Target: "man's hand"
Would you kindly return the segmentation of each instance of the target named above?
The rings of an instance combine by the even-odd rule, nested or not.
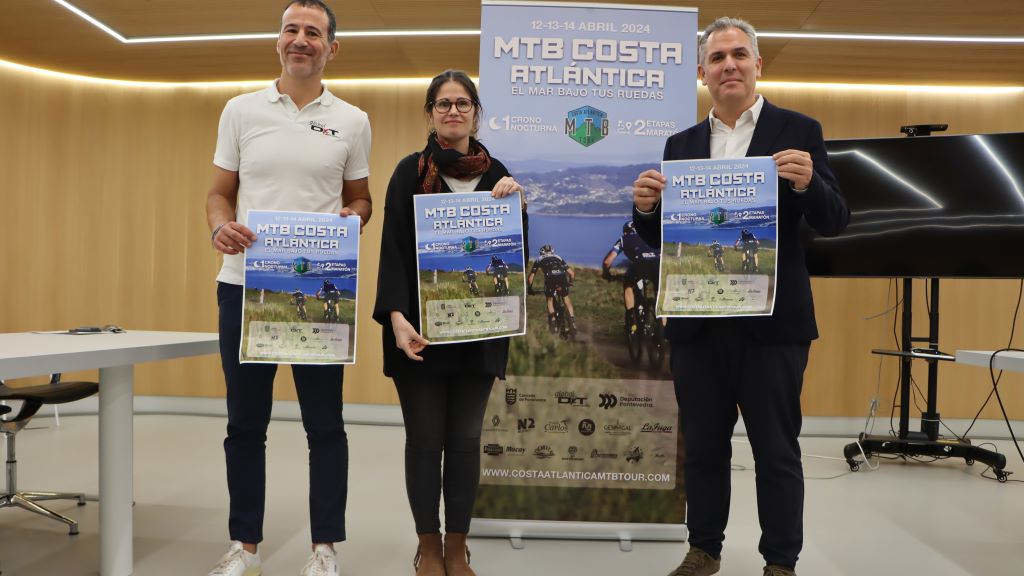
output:
[[[633,192],[634,204],[640,212],[651,212],[660,201],[666,180],[662,174],[656,170],[651,169],[641,173],[634,182]]]
[[[231,221],[221,226],[212,239],[213,247],[224,254],[231,255],[239,254],[252,245],[257,239],[257,236],[247,227],[237,222]]]
[[[343,207],[339,214],[341,217],[358,216],[359,218],[359,233],[361,234],[363,231],[363,216],[352,209],[348,207]]]
[[[417,354],[423,351],[430,342],[421,336],[408,321],[402,313],[397,311],[391,311],[390,316],[393,330],[395,334],[396,347],[402,350],[409,359],[422,362],[423,358]]]
[[[776,163],[779,177],[789,180],[794,190],[802,191],[808,188],[813,175],[813,162],[810,154],[804,151],[792,149],[788,149],[776,153],[772,156]]]

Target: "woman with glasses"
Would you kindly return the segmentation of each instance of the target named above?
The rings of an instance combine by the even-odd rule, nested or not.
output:
[[[509,346],[508,338],[456,344],[432,345],[420,333],[413,195],[488,190],[498,199],[523,189],[475,137],[482,109],[477,89],[465,72],[448,70],[434,78],[428,88],[423,109],[431,129],[423,149],[400,160],[388,186],[383,227],[377,298],[373,316],[383,327],[384,373],[395,381],[406,429],[405,469],[407,491],[419,540],[414,566],[417,576],[472,576],[466,540],[479,480],[480,436],[483,416],[494,378],[504,378]],[[440,533],[439,506],[442,492],[445,504],[445,534],[443,545]],[[524,202],[522,215],[525,229],[527,219]]]

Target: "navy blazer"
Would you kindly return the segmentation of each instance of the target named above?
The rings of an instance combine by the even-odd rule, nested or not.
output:
[[[805,261],[805,247],[800,228],[803,221],[823,236],[837,236],[849,223],[849,211],[839,189],[837,181],[828,164],[821,126],[816,120],[796,112],[777,107],[764,101],[746,156],[768,156],[786,149],[802,150],[810,153],[813,161],[813,175],[807,191],[800,193],[793,192],[789,180],[779,179],[777,278],[774,312],[771,316],[745,317],[732,320],[741,333],[746,333],[751,340],[768,343],[806,343],[818,337],[809,277]],[[669,138],[665,145],[664,160],[710,158],[710,120],[706,120]],[[668,322],[666,335],[672,344],[690,342],[700,338],[708,323],[723,320],[698,318],[673,319]],[[643,214],[634,209],[634,220],[639,235],[653,247],[661,247],[661,206],[659,202],[654,214]]]

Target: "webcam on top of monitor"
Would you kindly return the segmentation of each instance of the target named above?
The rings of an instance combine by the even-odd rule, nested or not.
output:
[[[924,136],[929,136],[933,131],[938,132],[947,130],[949,124],[918,124],[914,125],[905,125],[900,127],[900,132],[907,135],[907,137]]]

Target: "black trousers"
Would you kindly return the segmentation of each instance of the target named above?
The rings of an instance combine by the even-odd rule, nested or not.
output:
[[[230,501],[229,522],[230,539],[249,543],[260,543],[263,538],[266,474],[266,433],[271,414],[273,383],[277,368],[276,364],[240,364],[238,359],[241,330],[242,286],[218,283],[220,349],[227,390],[228,426],[224,444]],[[309,450],[309,507],[312,540],[315,544],[345,541],[345,514],[347,493],[348,449],[342,414],[343,371],[341,365],[291,365]]]
[[[415,376],[403,375],[394,378],[400,400],[406,432],[405,465],[407,492],[418,535],[440,532],[439,509],[442,491],[445,505],[445,531],[453,533],[468,533],[480,475],[480,439],[483,416],[494,380],[493,376],[467,375],[453,376],[425,374]]]
[[[804,486],[800,447],[798,441],[802,420],[800,402],[803,374],[807,362],[809,344],[772,345],[752,342],[728,321],[715,321],[705,337],[694,343],[673,346],[671,360],[685,441],[685,481],[687,497],[687,522],[690,544],[716,557],[720,555],[730,507],[731,438],[737,418],[737,407],[741,411],[755,461],[758,515],[762,534],[758,548],[767,563],[794,568],[802,546]]]

